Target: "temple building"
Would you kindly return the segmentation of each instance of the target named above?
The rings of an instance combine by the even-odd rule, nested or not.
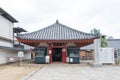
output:
[[[35,54],[34,58],[36,63],[45,63],[45,57],[48,56],[49,56],[50,60],[50,62],[66,62],[70,61],[68,62],[75,63],[79,63],[79,59],[80,59],[79,55],[79,51],[81,47],[88,45],[93,43],[94,39],[99,38],[98,35],[91,34],[89,33],[85,33],[71,28],[58,22],[58,19],[55,23],[47,27],[37,31],[29,33],[23,34],[18,34],[17,37],[16,37],[19,42],[35,47],[33,51],[35,52]],[[67,59],[68,57],[68,60]]]

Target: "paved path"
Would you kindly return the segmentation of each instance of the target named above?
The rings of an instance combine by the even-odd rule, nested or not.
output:
[[[111,65],[95,68],[96,67],[86,66],[82,66],[78,64],[50,64],[48,65],[47,65],[37,71],[37,72],[27,79],[28,80],[120,80],[120,66],[111,66]]]

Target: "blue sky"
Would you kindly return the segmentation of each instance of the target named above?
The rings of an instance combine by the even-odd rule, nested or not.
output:
[[[96,28],[96,29],[100,29],[101,33],[106,35],[108,36],[112,36],[115,38],[120,38],[120,0],[0,0],[0,7],[1,7],[9,13],[20,22],[16,24],[15,23],[15,27],[19,27],[18,26],[23,28],[30,32],[32,32],[41,29],[50,25],[54,23],[58,19],[60,23],[61,23],[70,27],[81,31],[90,33],[91,29]]]

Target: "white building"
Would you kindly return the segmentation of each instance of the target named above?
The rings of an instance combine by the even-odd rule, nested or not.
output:
[[[19,50],[20,50],[24,51],[25,55],[24,59],[31,59],[31,55],[29,51],[29,50],[22,49],[18,48],[14,48],[13,45],[14,45],[13,40],[14,37],[13,32],[14,23],[18,22],[18,21],[5,11],[1,8],[0,9],[0,28],[1,26],[0,31],[0,64],[7,63],[9,60],[9,58],[14,61],[17,59],[17,54]]]

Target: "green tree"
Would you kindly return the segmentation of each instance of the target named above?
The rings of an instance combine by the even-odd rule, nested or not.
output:
[[[91,30],[91,33],[96,35],[100,35],[100,30],[99,30],[95,28]]]
[[[107,41],[106,37],[105,39],[106,36],[105,35],[101,35],[100,38],[101,43],[101,47],[103,47],[104,48],[108,46]]]

